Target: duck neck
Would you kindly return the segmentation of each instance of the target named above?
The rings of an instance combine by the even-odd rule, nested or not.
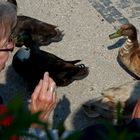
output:
[[[125,52],[125,53],[129,53],[129,52],[132,48],[135,49],[139,47],[138,42],[137,40],[133,41],[132,40],[128,38],[125,43],[123,47],[123,48]]]
[[[31,39],[31,40],[24,42],[24,43],[26,47],[31,49],[32,50],[36,50],[38,47],[37,43]]]

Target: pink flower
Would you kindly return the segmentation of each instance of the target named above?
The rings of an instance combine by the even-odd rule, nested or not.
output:
[[[12,116],[7,116],[2,120],[0,120],[0,125],[5,126],[5,127],[10,125],[11,124],[13,119]],[[2,104],[0,104],[0,115],[4,113],[8,112],[8,110],[6,106]]]

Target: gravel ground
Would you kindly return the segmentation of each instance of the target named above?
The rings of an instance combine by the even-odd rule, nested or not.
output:
[[[116,61],[116,57],[118,52],[118,48],[114,49],[115,43],[117,43],[118,39],[114,40],[110,40],[108,37],[109,34],[115,31],[114,27],[121,23],[130,21],[132,23],[140,30],[140,24],[138,24],[140,21],[140,4],[139,0],[128,0],[126,1],[120,0],[67,0],[27,0],[25,1],[21,0],[17,0],[18,6],[19,6],[18,13],[19,14],[27,15],[58,26],[59,29],[64,30],[65,35],[62,41],[57,43],[53,43],[48,46],[42,46],[41,49],[45,50],[54,54],[64,59],[68,60],[81,59],[83,64],[89,67],[90,73],[85,79],[78,81],[73,82],[73,83],[66,87],[61,87],[57,88],[59,102],[56,108],[52,113],[50,119],[51,123],[53,119],[53,123],[54,128],[61,120],[65,120],[65,125],[67,129],[81,129],[95,122],[94,120],[85,116],[81,108],[82,104],[96,97],[100,96],[101,91],[106,88],[122,84],[129,81],[132,81],[133,78],[120,67]],[[11,66],[12,55],[13,56],[17,49],[15,49],[14,53],[11,54],[11,58],[7,64],[7,69],[1,73],[0,78],[0,89],[5,102],[12,98],[14,94],[18,92],[25,95],[25,100],[29,96],[26,92],[26,85],[22,79],[15,73]]]

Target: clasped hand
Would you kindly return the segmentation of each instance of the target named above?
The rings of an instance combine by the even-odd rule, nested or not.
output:
[[[43,79],[40,80],[38,85],[36,87],[34,91],[31,96],[31,100],[30,107],[29,107],[32,113],[41,112],[40,116],[40,120],[43,121],[47,121],[50,114],[55,107],[57,103],[56,86],[56,85],[52,78],[50,78],[48,72],[45,72],[44,77],[43,75]]]

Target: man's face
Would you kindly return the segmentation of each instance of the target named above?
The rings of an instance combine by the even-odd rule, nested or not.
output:
[[[4,38],[0,40],[0,71],[4,69],[7,61],[9,57],[9,52],[13,51],[14,47],[13,39],[12,41],[10,34],[9,36]]]

